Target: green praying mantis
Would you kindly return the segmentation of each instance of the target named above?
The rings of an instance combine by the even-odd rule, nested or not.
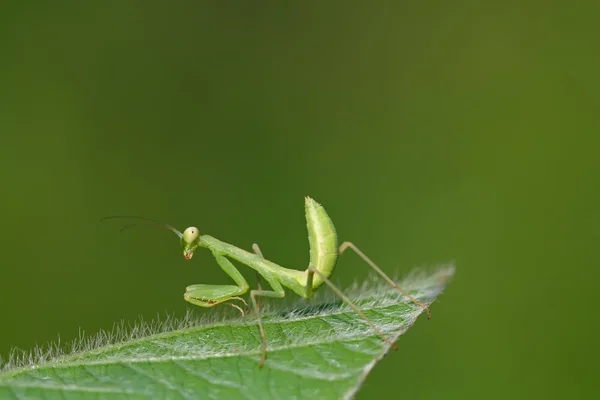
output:
[[[185,229],[182,233],[172,226],[144,217],[133,217],[113,216],[102,218],[138,218],[157,223],[175,233],[180,239],[185,260],[191,260],[196,250],[200,248],[206,248],[211,251],[218,264],[236,285],[216,285],[196,284],[188,286],[183,298],[192,304],[202,307],[211,307],[221,304],[229,304],[243,312],[238,306],[227,302],[239,300],[248,305],[240,296],[246,294],[250,288],[245,278],[229,259],[234,260],[255,270],[258,277],[262,277],[270,286],[271,290],[258,289],[250,290],[250,298],[257,320],[261,341],[261,355],[258,366],[263,367],[267,354],[267,339],[259,311],[258,297],[283,298],[285,295],[284,287],[304,298],[310,298],[316,289],[325,284],[360,316],[380,338],[389,344],[392,348],[397,349],[394,345],[347,296],[329,280],[336,266],[339,255],[343,254],[347,249],[351,249],[395,289],[415,304],[426,310],[429,318],[432,316],[428,307],[401,288],[370,259],[351,242],[343,242],[338,248],[338,237],[334,226],[324,207],[311,198],[305,197],[305,210],[310,250],[310,262],[308,268],[303,271],[286,268],[264,258],[258,245],[253,243],[253,253],[207,235],[201,235],[196,227],[192,226]]]

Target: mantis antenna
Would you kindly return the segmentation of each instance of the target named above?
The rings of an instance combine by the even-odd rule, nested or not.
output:
[[[108,216],[100,219],[102,221],[109,219],[134,219],[143,220],[148,222],[152,224],[161,226],[173,232],[180,238],[182,238],[183,234],[175,228],[169,224],[150,218],[146,217],[134,216]],[[128,229],[137,225],[137,224],[133,223],[125,226],[120,230],[122,231]]]

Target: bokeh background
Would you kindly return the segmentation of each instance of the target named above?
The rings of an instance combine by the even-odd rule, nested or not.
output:
[[[342,239],[355,241],[387,271],[406,274],[414,267],[455,260],[457,277],[433,308],[433,320],[421,320],[399,341],[400,349],[380,363],[357,396],[427,399],[583,398],[593,396],[598,368],[593,333],[597,331],[599,213],[598,110],[599,76],[597,2],[330,2],[105,2],[2,2],[0,17],[0,217],[0,354],[6,356],[14,346],[26,349],[60,338],[64,343],[76,337],[80,329],[90,332],[165,312],[183,314],[188,306],[181,297],[186,284],[230,282],[208,253],[198,253],[190,264],[182,258],[176,238],[167,231],[144,229],[119,232],[120,224],[100,223],[98,218],[116,213],[156,217],[181,228],[194,223],[204,232],[246,248],[257,241],[270,259],[304,269],[308,256],[302,197],[309,194],[326,206]],[[345,286],[368,276],[368,268],[350,254],[338,264],[337,282]]]

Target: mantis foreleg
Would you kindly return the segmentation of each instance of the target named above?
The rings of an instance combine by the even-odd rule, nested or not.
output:
[[[231,297],[229,300],[218,304],[222,304],[230,306],[237,309],[241,314],[243,318],[244,316],[245,318],[245,313],[243,309],[235,304],[234,304],[228,301],[233,300],[238,300],[242,301],[245,305],[247,308],[248,306],[248,305],[244,299],[240,297]]]
[[[215,252],[213,254],[217,262],[227,275],[233,279],[236,285],[213,285],[197,284],[188,286],[184,295],[185,300],[193,304],[203,307],[212,307],[220,303],[235,299],[242,300],[239,296],[246,293],[249,288],[248,283],[236,267],[224,256]]]

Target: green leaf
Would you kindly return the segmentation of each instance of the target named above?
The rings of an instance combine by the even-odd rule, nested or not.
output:
[[[45,354],[39,351],[13,359],[0,375],[0,398],[5,399],[218,399],[329,399],[352,398],[372,368],[388,351],[390,346],[372,331],[365,322],[344,303],[336,299],[316,303],[304,301],[286,310],[271,309],[265,313],[264,320],[268,343],[268,357],[264,367],[259,370],[260,338],[254,316],[231,318],[208,324],[189,317],[183,320],[141,325],[107,334],[103,333],[89,339],[81,339],[72,346],[79,352],[63,354],[55,347]],[[390,285],[369,281],[346,292],[385,335],[394,341],[412,325],[423,310],[398,293]],[[454,267],[442,267],[430,274],[413,274],[400,285],[425,304],[433,302],[454,272]]]

